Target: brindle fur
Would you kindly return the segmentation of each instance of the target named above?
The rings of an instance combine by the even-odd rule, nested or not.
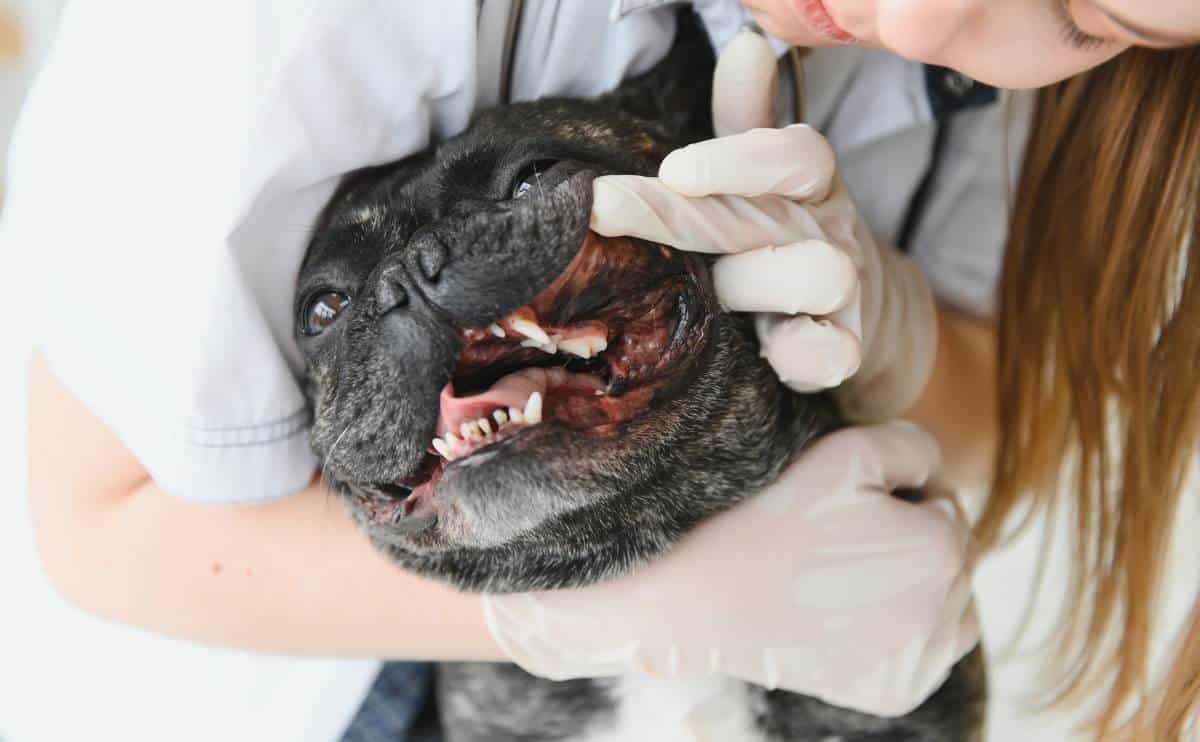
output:
[[[677,41],[669,56],[652,71],[595,100],[549,99],[497,108],[482,114],[464,134],[398,163],[372,168],[348,177],[321,218],[301,272],[296,303],[321,286],[351,295],[353,304],[331,330],[316,338],[297,336],[308,363],[307,388],[316,416],[311,440],[329,484],[342,495],[376,546],[406,568],[476,591],[551,589],[590,584],[617,575],[661,554],[692,526],[771,481],[813,438],[840,425],[835,410],[825,397],[790,394],[759,355],[748,320],[720,312],[706,286],[713,339],[685,390],[628,424],[620,436],[586,441],[551,430],[458,471],[439,526],[456,536],[453,546],[368,517],[383,495],[364,492],[365,483],[398,481],[418,471],[437,419],[437,396],[461,350],[457,330],[481,327],[527,302],[566,266],[583,236],[590,207],[590,182],[563,185],[518,203],[506,200],[516,174],[538,159],[571,160],[593,173],[653,174],[666,151],[711,136],[708,89],[713,65],[712,51],[692,14],[682,11]],[[561,740],[612,721],[615,711],[611,680],[545,681],[509,665],[458,664],[440,668],[439,695],[443,727],[450,740]],[[849,712],[800,695],[747,688],[756,724],[768,738],[782,740],[973,740],[981,725],[985,692],[978,651],[959,664],[945,685],[916,712],[896,720]]]

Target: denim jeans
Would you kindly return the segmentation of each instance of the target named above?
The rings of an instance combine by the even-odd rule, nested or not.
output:
[[[428,719],[428,714],[422,718],[422,712],[433,699],[434,668],[430,663],[386,662],[382,667],[368,694],[342,737],[340,742],[438,742],[441,736],[427,724],[417,724]]]

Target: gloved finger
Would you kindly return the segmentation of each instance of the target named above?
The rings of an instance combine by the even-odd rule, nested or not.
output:
[[[932,434],[913,423],[903,420],[895,420],[886,423],[852,428],[837,432],[825,439],[850,447],[849,453],[856,458],[860,471],[865,478],[864,484],[875,484],[883,495],[898,489],[914,489],[924,486],[940,464],[940,448]]]
[[[691,198],[681,195],[655,178],[620,175],[598,177],[593,183],[592,230],[604,236],[632,236],[657,242],[693,252],[722,253],[740,252],[769,245],[784,245],[811,239],[828,241],[816,219],[801,205],[787,199],[769,195],[752,198],[714,196]]]
[[[499,645],[510,661],[532,675],[555,681],[562,681],[584,678],[607,677],[627,674],[633,662],[633,644],[620,645],[607,650],[590,652],[553,644],[535,636],[514,640]]]
[[[831,145],[823,136],[807,125],[797,124],[781,129],[762,128],[690,145],[669,154],[660,165],[659,177],[672,189],[687,196],[697,197],[718,194],[750,196],[772,194],[791,199],[821,202],[829,194],[836,170],[836,160]]]
[[[714,129],[718,137],[741,132],[754,128],[775,126],[774,100],[778,79],[776,57],[765,38],[751,29],[743,29],[723,49],[717,61],[713,82],[712,108]]]
[[[554,637],[534,594],[491,595],[484,594],[482,601],[483,615],[490,634],[508,658],[531,674],[554,680],[617,675],[626,671],[636,647],[629,643],[599,649],[585,647],[579,639],[567,641]]]
[[[952,665],[962,659],[980,641],[980,631],[972,588],[972,572],[968,569],[964,569],[952,586],[947,597],[947,627],[950,632],[948,644],[949,648],[948,663]]]
[[[959,661],[977,646],[981,639],[981,631],[978,619],[978,613],[973,599],[964,613],[960,622],[954,654],[955,662]]]
[[[692,651],[677,644],[671,644],[663,648],[653,648],[643,647],[639,649],[632,664],[635,669],[650,677],[662,679],[685,679],[705,676],[715,673],[713,652]]]
[[[730,311],[825,315],[841,309],[854,297],[858,279],[858,269],[848,254],[827,242],[819,240],[810,240],[779,247],[770,246],[749,250],[720,259],[713,268],[714,285],[721,304]]]
[[[897,667],[891,694],[889,716],[896,716],[908,714],[926,700],[943,684],[958,662],[978,644],[980,636],[978,623],[968,575],[964,573],[955,583],[948,596],[942,614],[945,620],[930,636],[920,657],[909,668]]]
[[[861,346],[859,340],[848,330],[827,320],[821,320],[806,316],[791,317],[764,314],[756,317],[755,323],[760,342],[761,352],[784,383],[798,393],[808,393],[836,386],[857,371],[861,363]]]

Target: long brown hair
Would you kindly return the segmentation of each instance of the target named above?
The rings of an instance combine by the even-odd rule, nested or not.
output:
[[[1094,721],[1097,736],[1132,734],[1138,739],[1176,740],[1200,708],[1200,603],[1195,606],[1166,681],[1152,690],[1148,673],[1150,636],[1164,581],[1168,543],[1186,477],[1200,448],[1200,260],[1187,258],[1200,239],[1200,47],[1167,51],[1132,50],[1089,72],[1041,91],[1014,207],[1000,290],[998,402],[1000,442],[992,493],[977,532],[985,548],[1011,536],[1012,514],[1069,505],[1075,516],[1074,568],[1067,619],[1062,629],[1055,700],[1068,703],[1100,688],[1108,694],[1104,712]],[[1123,705],[1134,701],[1139,710],[1135,719],[1122,718]],[[1074,494],[1069,502],[1057,501],[1060,488]]]

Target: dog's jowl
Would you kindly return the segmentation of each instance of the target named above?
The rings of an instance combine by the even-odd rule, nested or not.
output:
[[[714,60],[706,38],[691,16],[683,13],[674,49],[655,69],[597,100],[549,99],[486,111],[464,134],[402,161],[349,176],[322,216],[304,262],[296,295],[297,338],[307,363],[307,390],[316,416],[311,440],[329,484],[339,492],[375,545],[403,567],[470,590],[499,592],[584,586],[622,573],[659,555],[691,527],[772,480],[812,439],[840,425],[826,398],[791,394],[758,355],[752,328],[744,318],[723,313],[716,302],[705,259],[639,240],[601,237],[588,231],[592,178],[607,173],[653,174],[667,151],[711,136],[708,89]],[[440,667],[438,698],[444,734],[452,741],[639,739],[636,695],[698,692],[635,678],[552,682],[530,676],[512,665],[459,665]],[[967,657],[933,698],[907,717],[886,720],[829,706],[813,699],[714,679],[703,692],[721,696],[741,740],[967,740],[978,735],[984,696],[978,654]]]

